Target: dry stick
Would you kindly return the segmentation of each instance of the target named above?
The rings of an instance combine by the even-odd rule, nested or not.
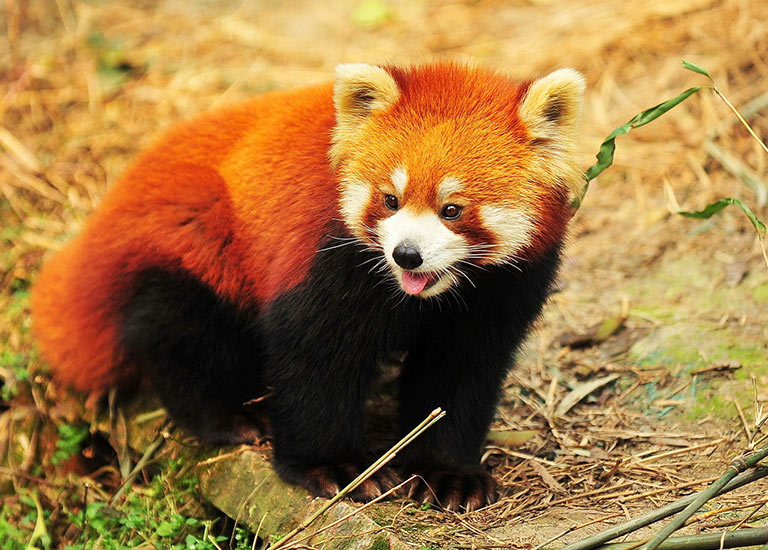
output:
[[[686,522],[686,526],[692,525],[693,523],[702,522],[714,516],[718,516],[725,513],[751,507],[756,507],[745,518],[731,521],[731,522],[712,527],[716,529],[721,526],[726,526],[736,524],[735,529],[738,529],[748,521],[753,518],[755,513],[768,502],[768,500],[762,500],[764,501],[753,502],[745,504],[735,505],[719,508],[705,512],[691,518]],[[702,528],[708,528],[705,524]]]
[[[560,550],[590,550],[616,538],[624,535],[663,519],[682,510],[699,495],[693,494],[679,500],[647,513],[628,522],[618,525],[607,530],[564,547]],[[768,476],[768,468],[762,468],[758,467],[751,471],[747,472],[736,477],[719,491],[718,495],[724,494],[761,478]]]
[[[675,456],[689,452],[709,447],[718,445],[726,441],[725,437],[717,440],[704,443],[699,445],[686,447],[664,452],[629,462],[628,465],[637,465],[646,462],[658,460],[662,458],[666,458],[671,456]]]
[[[751,135],[761,146],[766,153],[768,153],[768,147],[757,135],[751,127],[742,116],[738,111],[724,95],[713,84],[712,89],[729,108],[748,131]]]
[[[745,529],[720,533],[712,533],[681,537],[676,537],[668,539],[659,546],[659,550],[717,550],[721,548],[742,548],[763,543],[768,537],[768,527],[759,529]],[[637,546],[637,542],[607,544],[599,547],[595,550],[629,550]]]
[[[742,521],[738,518],[733,519],[722,521],[715,523],[703,523],[700,528],[703,529],[718,529],[732,526]],[[757,515],[752,517],[750,521],[755,522],[760,521],[768,518],[768,512],[763,514]],[[724,508],[725,511],[736,510],[741,508],[734,507]],[[712,511],[707,513],[713,515],[719,511]]]
[[[748,423],[745,415],[739,403],[737,398],[734,398],[733,402],[738,414],[743,426],[745,432],[747,437],[747,441],[753,441],[753,436]]]
[[[706,478],[684,483],[671,487],[657,489],[638,494],[634,494],[628,498],[620,498],[619,502],[625,503],[640,499],[646,498],[693,486],[696,485],[702,485],[706,483],[710,483],[716,481],[718,477],[714,477],[710,478]]]
[[[414,474],[404,481],[397,485],[389,489],[389,490],[368,502],[339,519],[296,541],[294,544],[299,544],[312,538],[340,524],[363,511],[370,506],[384,499],[419,477],[418,475]]]
[[[576,531],[600,522],[615,518],[624,514],[621,511],[604,517],[599,518],[577,525],[573,525],[565,530],[533,548],[532,550],[540,550],[547,545],[574,531]]]
[[[735,477],[740,473],[755,465],[761,460],[768,456],[768,445],[760,450],[748,455],[744,458],[740,458],[734,459],[729,467],[723,475],[707,489],[698,493],[695,499],[654,537],[654,538],[641,548],[644,550],[654,550],[674,532],[684,525],[687,520],[705,503],[719,494],[724,487]]]
[[[251,550],[255,550],[257,543],[259,540],[259,536],[264,522],[268,512],[262,516],[262,517],[254,534],[254,538]]]
[[[607,487],[574,495],[560,499],[544,504],[534,506],[529,510],[536,510],[542,508],[554,506],[579,499],[603,494],[612,491],[629,487],[635,484],[633,482],[626,482],[615,486]]]
[[[359,476],[332,498],[316,512],[274,545],[270,547],[270,550],[276,550],[283,547],[293,538],[298,534],[306,529],[323,514],[345,496],[396,456],[396,454],[440,419],[445,416],[445,412],[441,408],[437,408],[431,412],[429,416],[391,448],[388,452],[383,455],[364,471]]]

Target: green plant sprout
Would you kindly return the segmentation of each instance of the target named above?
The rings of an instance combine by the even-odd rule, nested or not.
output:
[[[618,136],[626,134],[631,130],[642,126],[661,116],[701,90],[710,88],[725,103],[751,135],[761,146],[764,151],[768,154],[768,147],[758,136],[729,100],[718,90],[711,75],[703,68],[687,61],[682,60],[683,67],[687,69],[707,77],[712,84],[708,86],[698,86],[689,88],[677,96],[651,108],[645,110],[635,116],[629,121],[613,130],[604,140],[596,156],[597,160],[584,174],[585,184],[571,203],[574,213],[579,209],[589,188],[590,182],[613,163],[616,145],[615,141]],[[707,219],[721,211],[728,206],[735,205],[741,209],[751,222],[756,232],[766,266],[768,266],[768,256],[764,241],[766,234],[766,226],[751,210],[745,203],[738,199],[726,197],[709,204],[703,209],[698,211],[685,211],[679,210],[675,213],[683,216],[698,219]]]

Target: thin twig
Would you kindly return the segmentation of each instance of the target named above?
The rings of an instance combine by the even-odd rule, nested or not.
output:
[[[316,536],[340,524],[361,512],[372,505],[386,498],[417,478],[418,474],[412,474],[409,478],[395,486],[372,500],[357,508],[348,514],[342,517],[304,537],[292,544],[299,544]]]
[[[743,426],[745,433],[746,433],[747,441],[752,441],[753,437],[752,433],[750,429],[745,415],[743,410],[738,402],[738,399],[734,397],[733,402],[738,414]]]
[[[714,92],[718,95],[734,114],[742,124],[746,128],[750,134],[760,145],[767,154],[768,152],[768,147],[757,135],[751,127],[738,111],[724,95],[713,84],[712,88]]]
[[[283,547],[292,539],[307,528],[328,510],[387,463],[394,458],[396,454],[436,422],[445,416],[445,412],[438,407],[421,423],[364,471],[354,480],[344,488],[317,511],[269,549],[276,550]]]
[[[629,465],[632,466],[647,462],[654,461],[659,459],[686,453],[692,451],[714,446],[718,445],[726,441],[726,439],[722,438],[716,440],[704,443],[699,445],[682,448],[664,452],[650,456],[637,460],[632,461]]]
[[[696,485],[701,485],[706,483],[710,483],[717,480],[717,477],[711,477],[680,484],[670,487],[657,489],[638,494],[634,494],[627,498],[620,498],[619,500],[624,503],[670,492],[690,487]]]

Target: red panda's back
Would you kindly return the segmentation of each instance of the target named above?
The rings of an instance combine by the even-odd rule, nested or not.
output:
[[[259,305],[301,281],[307,269],[328,215],[316,197],[325,197],[332,212],[336,190],[326,159],[333,117],[330,86],[287,93],[268,94],[238,106],[211,113],[172,129],[137,159],[105,197],[101,205],[87,221],[82,233],[47,261],[39,275],[32,294],[33,327],[43,354],[59,378],[81,390],[101,389],[131,375],[130,365],[122,365],[119,349],[120,312],[130,298],[133,284],[138,273],[152,267],[186,270],[215,289],[219,295],[242,305]]]

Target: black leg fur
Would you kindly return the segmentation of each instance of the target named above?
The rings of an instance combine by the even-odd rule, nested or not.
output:
[[[139,368],[150,380],[172,418],[179,424],[210,443],[231,443],[252,442],[258,438],[263,428],[256,413],[247,411],[241,405],[248,400],[259,397],[264,390],[258,375],[263,361],[261,349],[248,314],[218,297],[207,286],[183,272],[149,270],[139,277],[133,298],[125,309],[122,336],[122,348],[125,361]]]
[[[496,269],[472,274],[476,287],[463,290],[468,307],[464,312],[457,308],[443,312],[433,318],[428,331],[413,345],[401,375],[401,413],[402,431],[408,430],[438,406],[447,411],[446,417],[415,441],[402,455],[407,474],[419,473],[423,480],[411,489],[411,496],[454,510],[478,508],[495,501],[495,481],[480,468],[479,459],[489,424],[492,420],[503,380],[512,364],[513,355],[541,310],[558,265],[558,250],[553,250],[541,261],[523,266],[521,271]]]
[[[377,374],[377,365],[394,350],[410,351],[401,375],[401,430],[409,430],[437,406],[443,407],[449,415],[414,442],[400,458],[406,473],[418,472],[425,481],[410,488],[412,496],[453,509],[475,509],[495,499],[495,482],[479,465],[481,448],[496,405],[498,394],[514,353],[544,303],[558,265],[559,249],[553,249],[540,261],[468,272],[475,286],[462,285],[460,299],[423,300],[404,295],[386,273],[368,273],[376,254],[351,245],[319,253],[307,281],[273,302],[262,312],[245,312],[216,296],[211,289],[186,273],[152,270],[142,275],[134,298],[126,309],[123,336],[124,359],[141,367],[151,379],[174,420],[211,442],[241,442],[255,437],[254,425],[239,405],[270,390],[265,402],[275,447],[275,468],[284,480],[302,485],[317,496],[330,496],[354,478],[368,462],[363,445],[362,420],[364,400]],[[393,485],[396,477],[385,470],[352,496],[361,500],[371,499]]]
[[[399,324],[392,318],[394,310],[386,304],[387,293],[375,286],[378,280],[368,276],[357,267],[371,256],[351,248],[343,253],[320,253],[307,283],[277,300],[260,321],[265,340],[269,349],[266,375],[273,392],[269,405],[269,415],[272,422],[276,469],[285,480],[302,485],[317,495],[326,496],[334,493],[354,478],[367,464],[363,446],[362,419],[366,394],[377,374],[378,363],[392,346],[391,331]],[[357,498],[367,500],[389,488],[395,478],[390,472],[382,472]]]

